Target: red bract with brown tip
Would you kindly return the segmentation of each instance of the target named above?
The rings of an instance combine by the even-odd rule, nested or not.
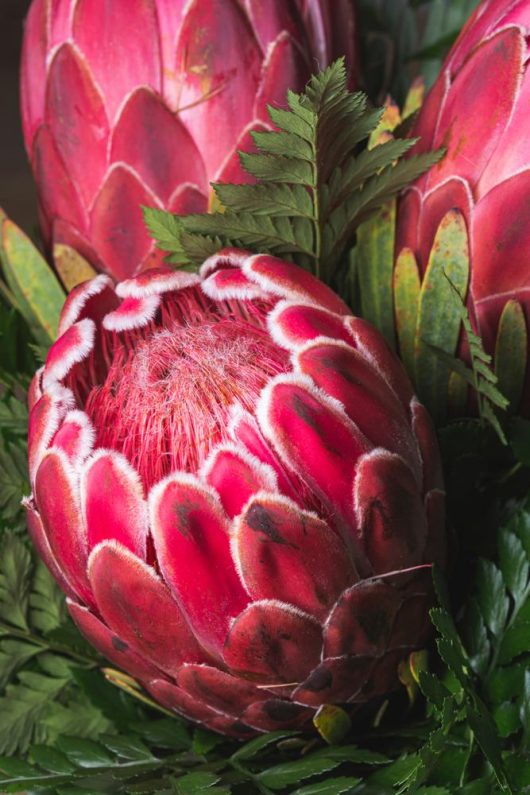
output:
[[[43,233],[48,245],[65,244],[79,251],[96,268],[121,280],[160,263],[161,258],[144,226],[140,206],[145,204],[181,214],[207,211],[212,181],[239,182],[251,180],[240,166],[237,150],[253,151],[251,132],[272,128],[266,105],[285,106],[287,89],[301,91],[311,74],[344,54],[353,76],[356,46],[354,0],[115,0],[33,0],[26,23],[22,58],[21,103],[25,142],[37,184]]]
[[[465,26],[447,58],[435,84],[425,100],[411,134],[421,137],[413,152],[423,152],[443,147],[447,150],[443,159],[406,191],[399,207],[397,233],[397,255],[405,248],[411,249],[417,257],[421,275],[425,273],[438,226],[448,212],[456,209],[464,216],[469,236],[470,262],[469,308],[487,349],[492,356],[499,352],[498,333],[504,313],[517,302],[521,308],[522,337],[527,336],[530,319],[530,283],[528,262],[530,249],[530,81],[529,57],[530,0],[483,0]],[[526,347],[519,354],[523,371],[526,367],[526,385],[521,406],[526,414],[530,409],[530,372],[526,366]],[[497,360],[497,371],[516,370],[515,365]],[[515,335],[502,345],[515,357]],[[512,399],[516,410],[520,394],[517,390]]]
[[[59,337],[33,382],[29,441],[32,494],[26,501],[29,531],[37,548],[68,597],[71,615],[87,639],[117,666],[137,678],[160,703],[212,729],[236,736],[308,723],[319,705],[332,702],[362,703],[397,686],[397,664],[426,641],[429,629],[431,562],[444,559],[443,487],[438,449],[428,415],[415,398],[401,366],[375,330],[356,317],[328,287],[295,266],[268,256],[228,249],[206,261],[197,276],[159,268],[116,285],[102,275],[71,292],[63,310]]]

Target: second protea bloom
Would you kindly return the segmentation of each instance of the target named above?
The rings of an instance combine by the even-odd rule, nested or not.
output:
[[[312,73],[342,54],[353,65],[355,40],[353,0],[142,0],[33,0],[26,23],[22,58],[21,103],[25,142],[37,184],[43,233],[48,245],[65,244],[79,251],[95,268],[122,279],[159,263],[160,257],[143,225],[141,204],[183,213],[207,211],[212,181],[238,182],[248,179],[238,163],[237,149],[252,150],[251,131],[270,129],[267,105],[284,106],[287,89],[301,90]]]
[[[425,274],[438,225],[447,213],[456,210],[464,216],[469,238],[471,269],[468,302],[472,317],[490,354],[495,354],[499,326],[506,311],[513,312],[528,329],[530,303],[529,280],[530,234],[530,77],[529,61],[530,0],[484,0],[466,25],[446,60],[439,76],[420,112],[412,134],[420,137],[417,152],[446,147],[446,156],[405,193],[398,212],[397,255],[406,246],[417,256],[421,274]],[[523,352],[520,356],[524,370],[527,355]],[[497,360],[497,369],[509,366]],[[528,411],[530,402],[526,396],[524,409]]]
[[[332,291],[306,272],[275,258],[229,249],[206,261],[199,276],[157,268],[116,285],[104,274],[72,291],[63,310],[59,337],[32,386],[29,449],[32,495],[26,502],[30,532],[39,551],[67,595],[71,615],[85,636],[114,664],[138,679],[160,703],[213,729],[237,736],[308,722],[320,705],[335,702],[363,703],[396,687],[398,662],[424,643],[428,630],[430,563],[444,555],[443,488],[438,450],[428,415],[415,398],[403,369],[374,328],[354,316]]]

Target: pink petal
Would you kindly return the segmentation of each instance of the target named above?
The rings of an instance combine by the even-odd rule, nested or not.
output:
[[[50,572],[66,595],[77,600],[77,593],[73,586],[71,585],[60,566],[51,548],[40,516],[33,506],[31,500],[26,500],[22,502],[26,512],[27,528],[34,546],[41,559],[43,560]]]
[[[147,522],[147,513],[142,484],[137,473],[123,456],[113,451],[98,450],[85,464],[81,477],[81,486],[82,508],[87,530],[88,550],[92,549],[103,540],[116,540],[140,558],[145,559],[146,552]]]
[[[57,216],[74,227],[82,231],[86,229],[86,216],[80,198],[68,171],[58,152],[57,148],[48,127],[43,124],[34,138],[32,157],[33,174],[38,188],[39,198],[48,222]]]
[[[275,107],[285,107],[287,103],[286,97],[288,88],[297,92],[302,90],[309,76],[309,67],[300,46],[290,34],[285,31],[279,35],[268,49],[263,68],[260,84],[256,96],[254,113],[257,118],[270,123],[267,105],[271,105]]]
[[[214,497],[191,476],[173,475],[155,486],[150,495],[151,528],[160,570],[189,620],[194,632],[200,643],[217,656],[221,653],[230,622],[248,604],[248,597],[241,584],[231,557],[229,535],[225,517]]]
[[[188,661],[195,662],[205,660],[205,655],[198,645],[179,607],[155,571],[118,542],[112,541],[99,544],[91,554],[88,566],[88,575],[100,614],[111,629],[137,653],[171,676],[175,676],[181,664]]]
[[[311,377],[315,384],[324,392],[342,403],[348,416],[365,436],[376,446],[385,448],[402,456],[421,481],[421,462],[418,455],[417,443],[412,433],[403,408],[389,387],[363,356],[349,346],[340,343],[319,341],[301,350],[296,357],[297,369]]]
[[[147,691],[158,701],[166,707],[177,712],[190,720],[203,722],[219,715],[216,711],[195,696],[191,696],[181,688],[163,679],[156,679],[149,682],[147,686]]]
[[[47,24],[48,6],[47,0],[36,0],[30,6],[25,23],[21,60],[21,106],[22,122],[26,151],[30,154],[32,150],[32,142],[38,128],[43,120],[44,112],[46,77]]]
[[[158,294],[154,293],[143,297],[126,297],[115,310],[106,315],[103,321],[103,328],[109,331],[120,332],[140,328],[149,325],[156,315],[160,306],[160,298]]]
[[[174,68],[180,79],[179,112],[180,117],[191,133],[204,159],[208,175],[212,176],[218,171],[226,152],[232,150],[242,130],[252,119],[254,100],[259,82],[262,58],[261,51],[246,17],[234,0],[212,0],[207,4],[192,0],[185,15],[179,37]],[[222,42],[219,38],[219,30],[223,31]]]
[[[348,315],[351,311],[338,296],[328,287],[310,273],[289,262],[267,255],[254,255],[246,259],[242,266],[244,273],[267,292],[282,298],[297,299],[305,299],[340,315]]]
[[[239,615],[231,625],[224,649],[224,660],[232,670],[245,676],[268,682],[300,682],[318,662],[322,645],[321,630],[317,622],[308,615],[280,602],[266,600],[252,603]]]
[[[46,122],[65,167],[79,191],[83,203],[87,206],[91,204],[102,182],[107,165],[107,141],[109,134],[109,129],[102,98],[93,81],[92,76],[86,63],[72,45],[67,42],[57,51],[49,68],[46,98]]]
[[[384,378],[407,410],[413,395],[412,385],[402,364],[399,360],[390,350],[382,335],[372,326],[361,318],[355,317],[345,319],[345,325],[354,341],[355,348],[378,370],[380,375]]]
[[[528,288],[529,284],[527,264],[523,252],[529,251],[530,239],[530,204],[528,200],[530,188],[530,168],[501,183],[487,194],[476,206],[473,215],[471,231],[471,253],[473,264],[471,289],[475,302],[499,294],[508,294],[503,298],[517,297],[517,291]]]
[[[251,455],[272,469],[278,478],[279,490],[284,494],[296,500],[297,491],[285,467],[267,444],[260,431],[253,417],[242,410],[234,410],[230,427],[230,434],[236,441],[242,444]]]
[[[122,162],[132,167],[146,185],[164,204],[168,203],[171,196],[179,185],[183,183],[195,184],[205,194],[208,190],[208,183],[201,155],[188,131],[177,116],[171,113],[160,97],[152,91],[142,87],[134,91],[121,111],[112,138],[110,163]]]
[[[496,0],[486,0],[477,7],[475,11],[468,19],[448,57],[451,75],[455,75],[467,59],[470,53],[502,20],[505,25],[505,18],[508,10],[518,5],[515,0],[507,0],[501,3]],[[525,6],[524,1],[520,5]]]
[[[65,413],[73,404],[73,395],[66,393],[62,401],[47,394],[43,395],[35,404],[31,410],[28,423],[28,465],[31,483],[33,482],[39,465]]]
[[[309,676],[294,692],[292,697],[299,703],[314,707],[319,707],[325,704],[354,701],[369,680],[373,666],[373,660],[370,656],[352,655],[327,658],[311,672]]]
[[[447,72],[442,72],[429,92],[428,92],[412,131],[411,135],[419,140],[415,145],[411,151],[412,154],[418,154],[431,151],[435,148],[434,143],[434,139],[439,122],[439,115],[444,106],[450,86],[449,78]]]
[[[28,408],[30,413],[37,402],[42,396],[41,380],[44,367],[40,367],[36,372],[32,378],[28,390],[27,400]]]
[[[146,660],[141,657],[128,647],[127,643],[116,635],[92,613],[85,607],[67,599],[68,610],[74,622],[85,638],[105,657],[119,669],[144,682],[160,676],[160,672]]]
[[[323,619],[342,591],[358,579],[349,558],[346,548],[338,536],[321,520],[313,514],[303,511],[287,499],[262,493],[253,498],[238,521],[234,538],[234,551],[245,587],[254,600],[275,599],[293,605],[318,618]]]
[[[156,9],[152,0],[129,0],[125,3],[108,2],[95,4],[93,0],[77,0],[73,23],[73,37],[90,66],[96,83],[100,86],[105,97],[107,116],[113,122],[120,106],[129,93],[141,84],[157,91],[161,91],[161,63]]]
[[[280,301],[268,317],[267,324],[273,340],[279,345],[289,350],[296,350],[310,341],[322,337],[327,337],[332,340],[339,340],[351,344],[351,339],[341,317],[317,306]]]
[[[426,519],[422,498],[413,474],[400,457],[379,448],[359,460],[355,480],[355,505],[359,528],[358,533],[368,557],[376,573],[382,573],[415,565],[422,561],[427,532]]]
[[[259,121],[254,120],[242,131],[237,141],[233,150],[231,150],[223,162],[213,181],[218,182],[237,184],[246,183],[254,183],[256,180],[242,167],[238,152],[241,151],[248,153],[254,153],[258,151],[250,132],[261,132],[270,130],[270,126],[266,125]]]
[[[242,715],[240,721],[246,723],[259,731],[266,732],[281,729],[296,728],[309,722],[314,715],[313,711],[305,708],[299,704],[295,704],[287,700],[271,699],[270,700],[257,702],[249,706]]]
[[[88,415],[81,411],[74,410],[67,414],[53,438],[51,445],[56,448],[63,450],[74,467],[82,463],[88,456],[92,450],[95,436],[95,432]]]
[[[184,289],[199,283],[199,279],[195,274],[182,271],[176,271],[166,266],[158,269],[151,269],[142,273],[135,277],[122,281],[117,285],[116,294],[122,298],[126,298],[130,297],[139,299],[153,295],[161,295],[167,292]]]
[[[62,244],[68,246],[78,253],[97,271],[103,270],[103,264],[85,235],[69,223],[61,218],[54,218],[51,228],[51,239],[53,246]]]
[[[152,241],[143,221],[141,206],[159,206],[157,200],[130,170],[118,164],[112,168],[95,202],[91,215],[91,238],[97,253],[105,264],[105,269],[117,279],[123,279],[134,275],[139,269],[144,259],[151,252]]]
[[[77,321],[87,318],[93,320],[98,326],[104,316],[118,305],[119,301],[116,295],[112,281],[109,277],[101,274],[93,279],[82,283],[73,288],[67,297],[61,312],[58,335],[62,335]]]
[[[276,478],[272,469],[250,455],[242,448],[234,446],[224,446],[216,449],[208,460],[202,472],[202,476],[206,481],[219,495],[223,507],[228,517],[232,518],[240,514],[243,508],[253,494],[263,489],[276,490]]]
[[[70,326],[53,344],[49,349],[43,374],[42,383],[45,390],[64,378],[74,366],[87,358],[93,349],[95,337],[95,323],[89,319],[84,319]]]
[[[510,28],[500,32],[478,46],[465,62],[453,82],[441,114],[438,128],[434,141],[434,149],[443,146],[447,148],[447,153],[441,162],[431,170],[428,182],[429,190],[456,173],[468,181],[474,190],[508,123],[517,93],[526,50],[525,42],[521,30]],[[483,113],[470,113],[471,107],[494,108],[485,128]],[[490,80],[493,73],[496,80]]]
[[[222,270],[217,270],[201,282],[201,290],[209,297],[216,301],[221,301],[229,299],[235,299],[243,301],[247,301],[260,298],[265,300],[269,297],[260,287],[250,281],[240,269],[236,268],[229,268]]]
[[[249,18],[262,50],[265,55],[269,46],[282,31],[287,31],[294,36],[299,36],[299,28],[296,16],[291,12],[290,4],[281,2],[271,2],[265,3],[261,0],[242,0],[242,4]]]
[[[399,592],[390,585],[380,580],[368,580],[356,584],[343,594],[332,611],[326,623],[324,633],[324,657],[339,657],[345,655],[372,657],[384,654],[389,646],[395,617],[400,605]]]
[[[34,490],[37,508],[41,517],[50,546],[58,565],[79,596],[89,604],[94,603],[86,574],[87,551],[86,544],[86,531],[82,523],[76,481],[67,459],[63,452],[51,450],[46,453],[37,471]]]
[[[371,448],[368,442],[335,403],[317,391],[310,381],[302,376],[279,376],[272,381],[263,392],[258,411],[260,426],[266,437],[270,440],[284,462],[292,469],[328,504],[330,511],[351,519],[353,512],[352,492],[354,476],[358,459]]]
[[[199,190],[193,185],[182,184],[172,194],[166,209],[176,215],[199,214],[207,212],[208,208],[208,198],[207,194]]]
[[[459,209],[463,216],[469,229],[474,203],[470,187],[467,182],[458,177],[449,179],[444,183],[440,185],[424,199],[417,232],[419,243],[418,249],[422,273],[424,273],[428,264],[436,233],[441,222],[448,212],[453,209]]]
[[[402,195],[399,201],[399,208],[397,221],[395,250],[396,258],[404,248],[410,248],[416,256],[418,249],[418,229],[422,198],[418,189],[413,186],[405,191]],[[424,271],[426,267],[426,262],[422,262],[421,265]]]
[[[524,133],[527,129],[527,111],[530,101],[530,70],[527,65],[516,98],[512,116],[499,141],[497,147],[483,173],[477,188],[478,198],[485,195],[499,183],[518,172],[528,168],[530,161],[530,136]]]
[[[253,685],[211,666],[205,665],[188,664],[181,667],[178,674],[178,685],[193,698],[205,703],[214,709],[224,714],[239,717],[246,707],[254,703],[266,700],[268,694],[264,691],[258,689]]]
[[[432,489],[444,490],[444,481],[441,460],[435,430],[431,419],[424,406],[414,399],[411,406],[413,429],[414,435],[418,442],[422,459],[424,480],[423,481],[423,492],[426,493]]]

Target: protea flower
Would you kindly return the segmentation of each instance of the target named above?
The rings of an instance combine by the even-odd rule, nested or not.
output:
[[[144,226],[139,205],[157,206],[178,213],[207,211],[211,181],[239,182],[248,179],[240,166],[236,151],[252,149],[251,131],[270,128],[266,105],[284,105],[287,89],[301,90],[311,73],[344,53],[353,64],[355,38],[353,0],[118,0],[103,4],[97,0],[34,0],[27,19],[22,58],[22,113],[25,142],[37,183],[42,227],[47,245],[66,244],[81,253],[96,268],[122,280],[161,260]]]
[[[530,0],[486,0],[479,5],[452,49],[434,86],[428,95],[411,134],[420,137],[416,152],[445,147],[447,152],[444,158],[407,191],[399,207],[397,237],[397,254],[405,247],[411,248],[424,275],[437,227],[449,211],[458,210],[464,216],[469,236],[471,275],[468,299],[470,311],[489,353],[495,354],[500,324],[518,321],[524,338],[530,304],[528,265],[530,253],[530,116],[528,112],[530,97],[530,80],[528,38],[530,31]],[[497,370],[511,370],[510,385],[523,383],[524,377],[512,372],[517,368],[497,357]],[[523,371],[526,365],[524,343],[519,357]],[[516,347],[512,336],[508,348]]]
[[[431,561],[444,558],[443,489],[437,447],[428,416],[416,399],[401,365],[375,330],[354,316],[328,287],[295,266],[267,256],[229,249],[204,262],[200,276],[159,268],[115,285],[103,274],[73,290],[64,306],[59,336],[32,386],[29,455],[33,494],[26,502],[30,532],[39,551],[67,595],[71,615],[85,636],[113,663],[139,679],[159,702],[213,729],[236,735],[305,723],[324,702],[363,702],[396,686],[397,663],[426,640]]]

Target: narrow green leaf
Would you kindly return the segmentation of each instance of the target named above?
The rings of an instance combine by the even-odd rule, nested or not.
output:
[[[528,358],[528,344],[526,324],[523,308],[516,300],[509,300],[504,306],[499,322],[495,350],[495,370],[498,380],[499,391],[508,399],[512,412],[516,411],[522,397]]]
[[[464,299],[469,279],[469,251],[466,225],[462,216],[457,210],[450,210],[442,220],[438,228],[421,288],[416,333],[416,361],[415,370],[418,395],[438,421],[445,419],[449,376],[449,367],[432,352],[430,345],[434,346],[453,356],[456,351],[461,325],[460,312],[453,299],[450,281]]]
[[[332,778],[325,781],[318,782],[304,786],[295,790],[291,795],[340,795],[351,792],[360,781],[358,778],[346,777],[341,777],[337,778]]]
[[[259,753],[270,745],[286,738],[298,736],[297,731],[277,730],[258,737],[250,741],[237,750],[231,757],[232,760],[239,762],[253,758]]]
[[[340,764],[338,761],[324,758],[308,756],[300,759],[294,762],[288,762],[275,766],[264,771],[257,776],[258,780],[270,789],[277,790],[283,789],[304,779],[331,771]]]
[[[396,320],[396,324],[400,356],[410,376],[414,379],[415,349],[415,339],[421,282],[417,263],[413,252],[406,248],[401,251],[396,260],[393,278],[393,286]]]
[[[16,297],[19,306],[37,341],[48,346],[56,338],[59,317],[65,298],[64,292],[51,268],[27,236],[10,219],[4,219],[1,225],[1,241],[0,248],[4,273],[9,286]]]
[[[495,636],[499,636],[503,630],[508,616],[509,604],[501,572],[497,566],[489,560],[480,559],[477,568],[477,602],[487,627]]]
[[[105,749],[103,745],[92,740],[70,737],[61,737],[58,743],[60,750],[73,762],[78,766],[84,768],[90,768],[111,765],[113,762],[113,758]]]
[[[530,563],[520,540],[514,533],[502,528],[499,534],[498,546],[499,554],[499,563],[502,574],[507,587],[512,595],[517,610],[522,599],[526,594],[530,573]]]
[[[32,761],[43,769],[52,773],[67,774],[74,772],[78,769],[65,755],[53,747],[45,745],[33,745],[29,750],[28,756]]]
[[[393,265],[395,242],[396,201],[393,201],[381,209],[377,214],[360,226],[357,232],[357,250],[356,257],[363,318],[372,323],[384,336],[391,348],[395,349],[395,332],[392,283],[393,279]]]
[[[500,646],[499,657],[499,663],[502,665],[510,662],[520,655],[529,651],[530,645],[530,621],[519,623],[509,628],[502,639]]]

